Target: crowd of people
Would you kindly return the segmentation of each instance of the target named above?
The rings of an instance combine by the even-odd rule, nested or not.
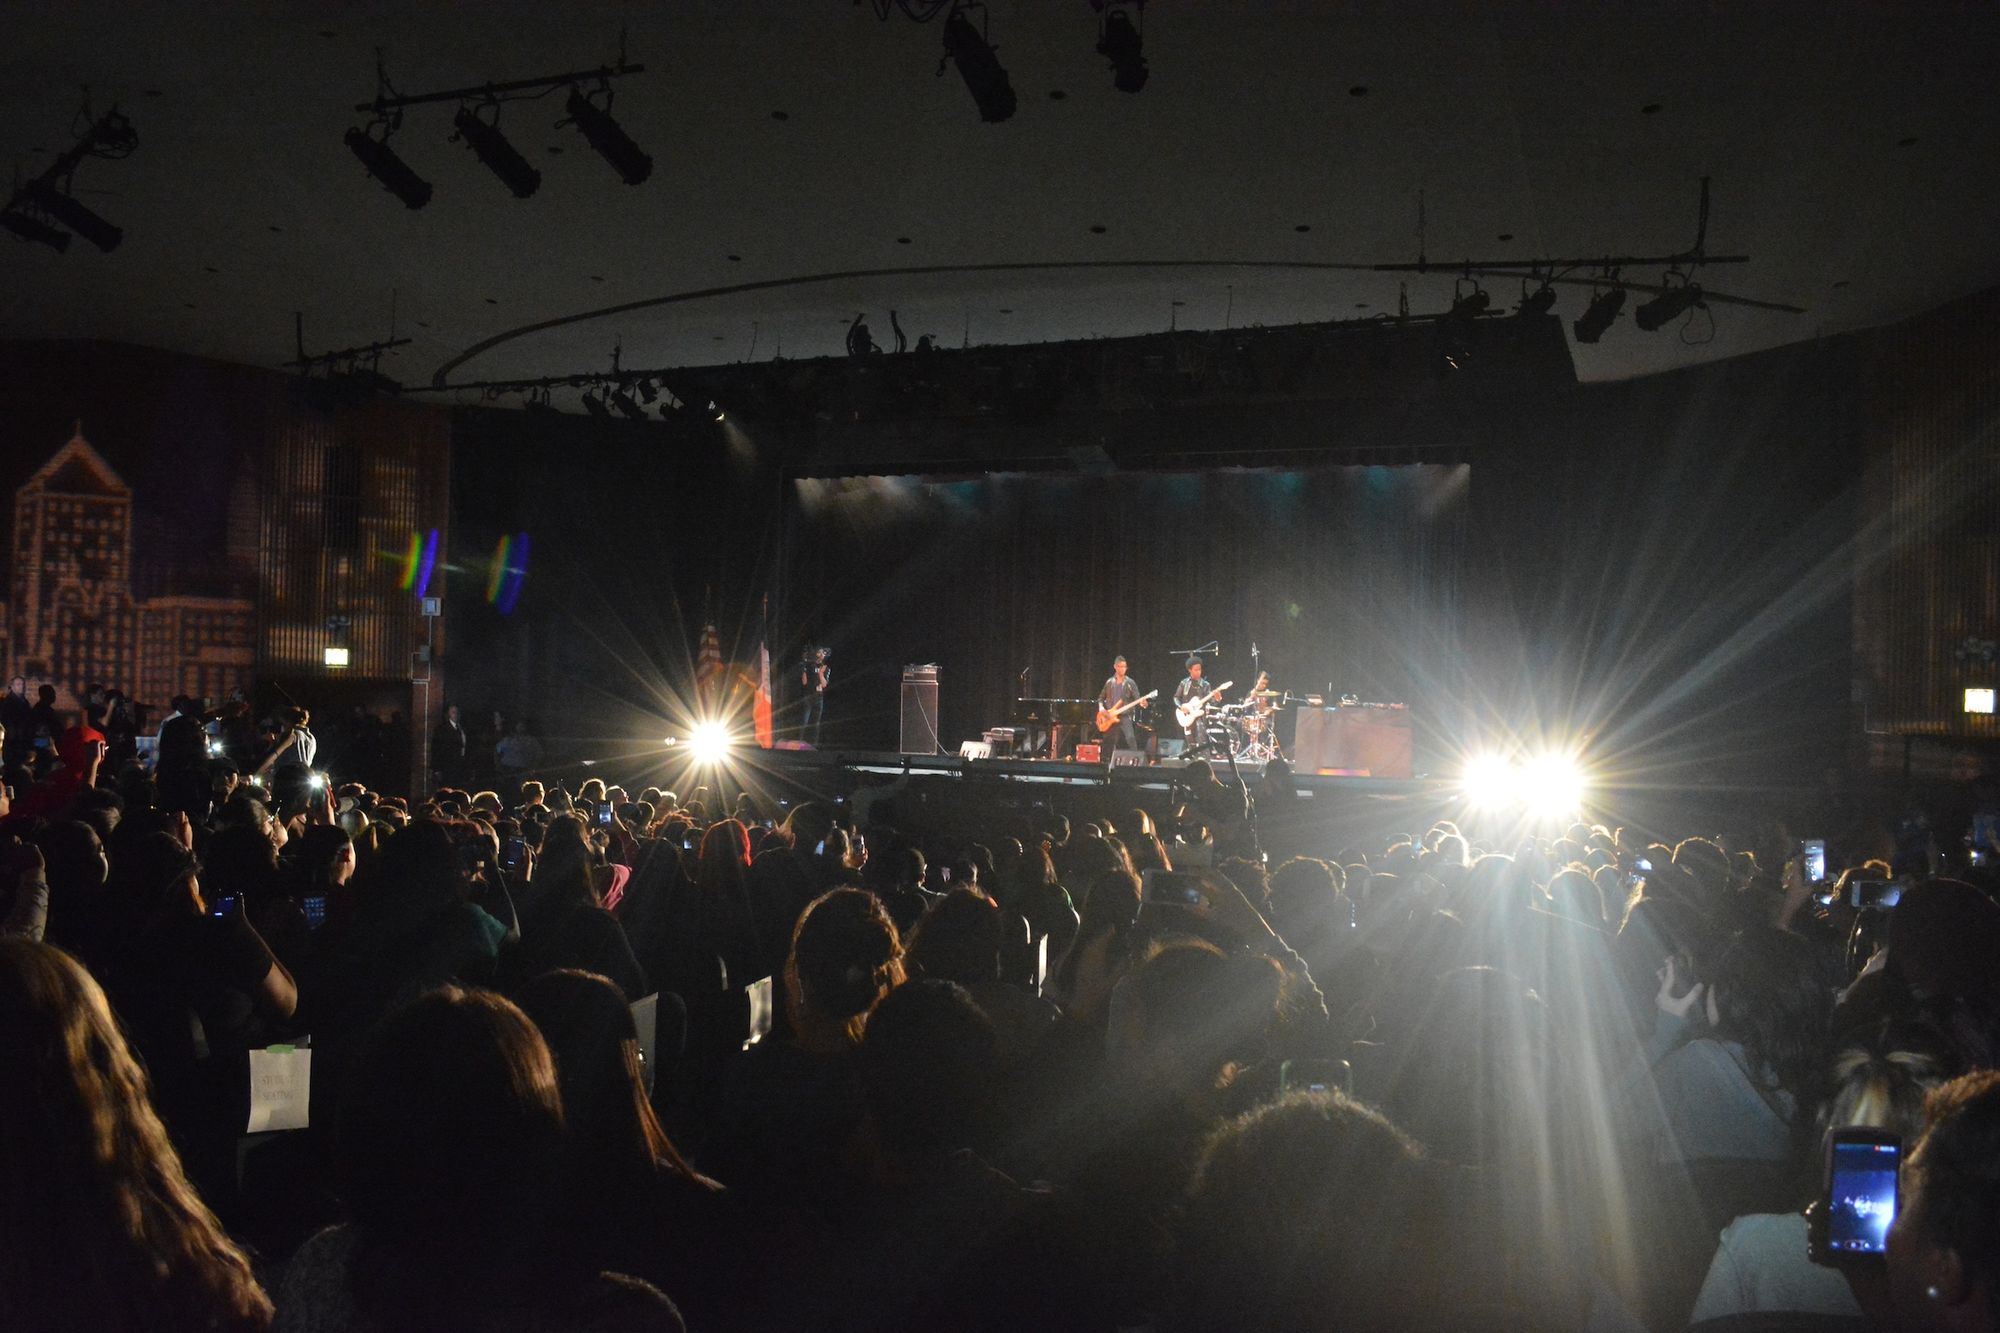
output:
[[[1498,835],[1439,820],[1418,835],[1288,856],[1305,817],[1274,786],[1261,821],[1243,791],[1202,772],[1164,808],[1073,820],[1055,806],[933,802],[907,786],[787,805],[694,773],[698,788],[450,784],[412,801],[321,773],[294,732],[249,776],[162,731],[158,765],[110,761],[87,723],[66,728],[52,766],[8,766],[0,823],[0,1319],[5,1329],[1101,1329],[1676,1328],[1772,1315],[1805,1327],[2000,1328],[2000,910],[1987,864],[1941,864],[1927,833],[1835,849],[1823,882],[1782,835],[1658,837],[1594,823]],[[1825,1133],[1856,1124],[1892,1132],[1907,1151],[1886,1260],[1814,1263]],[[308,1128],[247,1137],[252,1051],[311,1050]]]

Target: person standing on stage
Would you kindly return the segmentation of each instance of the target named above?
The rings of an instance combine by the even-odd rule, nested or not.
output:
[[[1176,687],[1173,698],[1177,709],[1186,708],[1191,701],[1205,698],[1211,689],[1204,680],[1202,659],[1196,655],[1187,659],[1187,675]],[[1205,731],[1204,717],[1198,715],[1190,722],[1183,725],[1187,748],[1191,751],[1198,749]]]
[[[1109,710],[1138,699],[1141,693],[1136,684],[1127,677],[1128,666],[1126,658],[1121,655],[1115,658],[1111,675],[1100,690],[1099,709]],[[1119,739],[1117,747],[1129,750],[1139,748],[1133,710],[1128,710],[1118,718],[1115,731]],[[1150,708],[1150,702],[1140,704],[1140,708]]]
[[[830,650],[824,646],[814,647],[801,666],[800,680],[805,695],[800,730],[801,739],[815,746],[819,743],[821,726],[825,709],[825,696],[830,680],[828,661]]]

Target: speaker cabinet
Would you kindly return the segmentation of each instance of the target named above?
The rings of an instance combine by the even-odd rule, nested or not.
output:
[[[905,667],[901,688],[901,735],[900,754],[933,756],[942,752],[938,737],[938,689],[937,668],[933,665]]]

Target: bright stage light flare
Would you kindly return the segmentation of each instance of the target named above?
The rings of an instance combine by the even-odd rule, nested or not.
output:
[[[1582,807],[1586,784],[1585,776],[1574,759],[1564,754],[1548,753],[1531,760],[1521,772],[1521,796],[1531,813],[1547,816],[1572,815]]]
[[[1513,765],[1502,756],[1489,754],[1472,757],[1465,765],[1462,780],[1464,794],[1469,803],[1476,808],[1491,809],[1504,807],[1516,801],[1519,795],[1517,775]]]
[[[725,758],[731,747],[731,738],[727,727],[719,722],[704,722],[696,725],[691,731],[687,743],[697,762],[704,764],[714,764]]]

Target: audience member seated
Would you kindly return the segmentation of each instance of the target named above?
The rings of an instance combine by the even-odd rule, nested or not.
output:
[[[840,1161],[862,1112],[854,1053],[873,1007],[904,979],[900,937],[878,900],[859,889],[836,889],[815,900],[800,919],[783,977],[791,1034],[760,1042],[730,1068],[710,1141],[698,1159],[709,1172],[756,1201],[829,1206],[840,1188]]]
[[[681,1329],[680,1315],[665,1295],[637,1278],[600,1272],[564,1227],[560,1196],[563,1112],[553,1061],[537,1029],[516,1007],[493,993],[449,987],[424,995],[391,1015],[376,1031],[354,1068],[336,1132],[337,1176],[350,1219],[313,1237],[293,1256],[278,1287],[276,1329],[297,1331],[479,1329],[637,1332]]]
[[[77,962],[56,948],[22,939],[0,939],[0,1126],[0,1327],[19,1333],[254,1333],[270,1326],[273,1307],[253,1277],[247,1256],[231,1242],[183,1172],[182,1163],[149,1099],[146,1073],[127,1045],[102,990]]]

